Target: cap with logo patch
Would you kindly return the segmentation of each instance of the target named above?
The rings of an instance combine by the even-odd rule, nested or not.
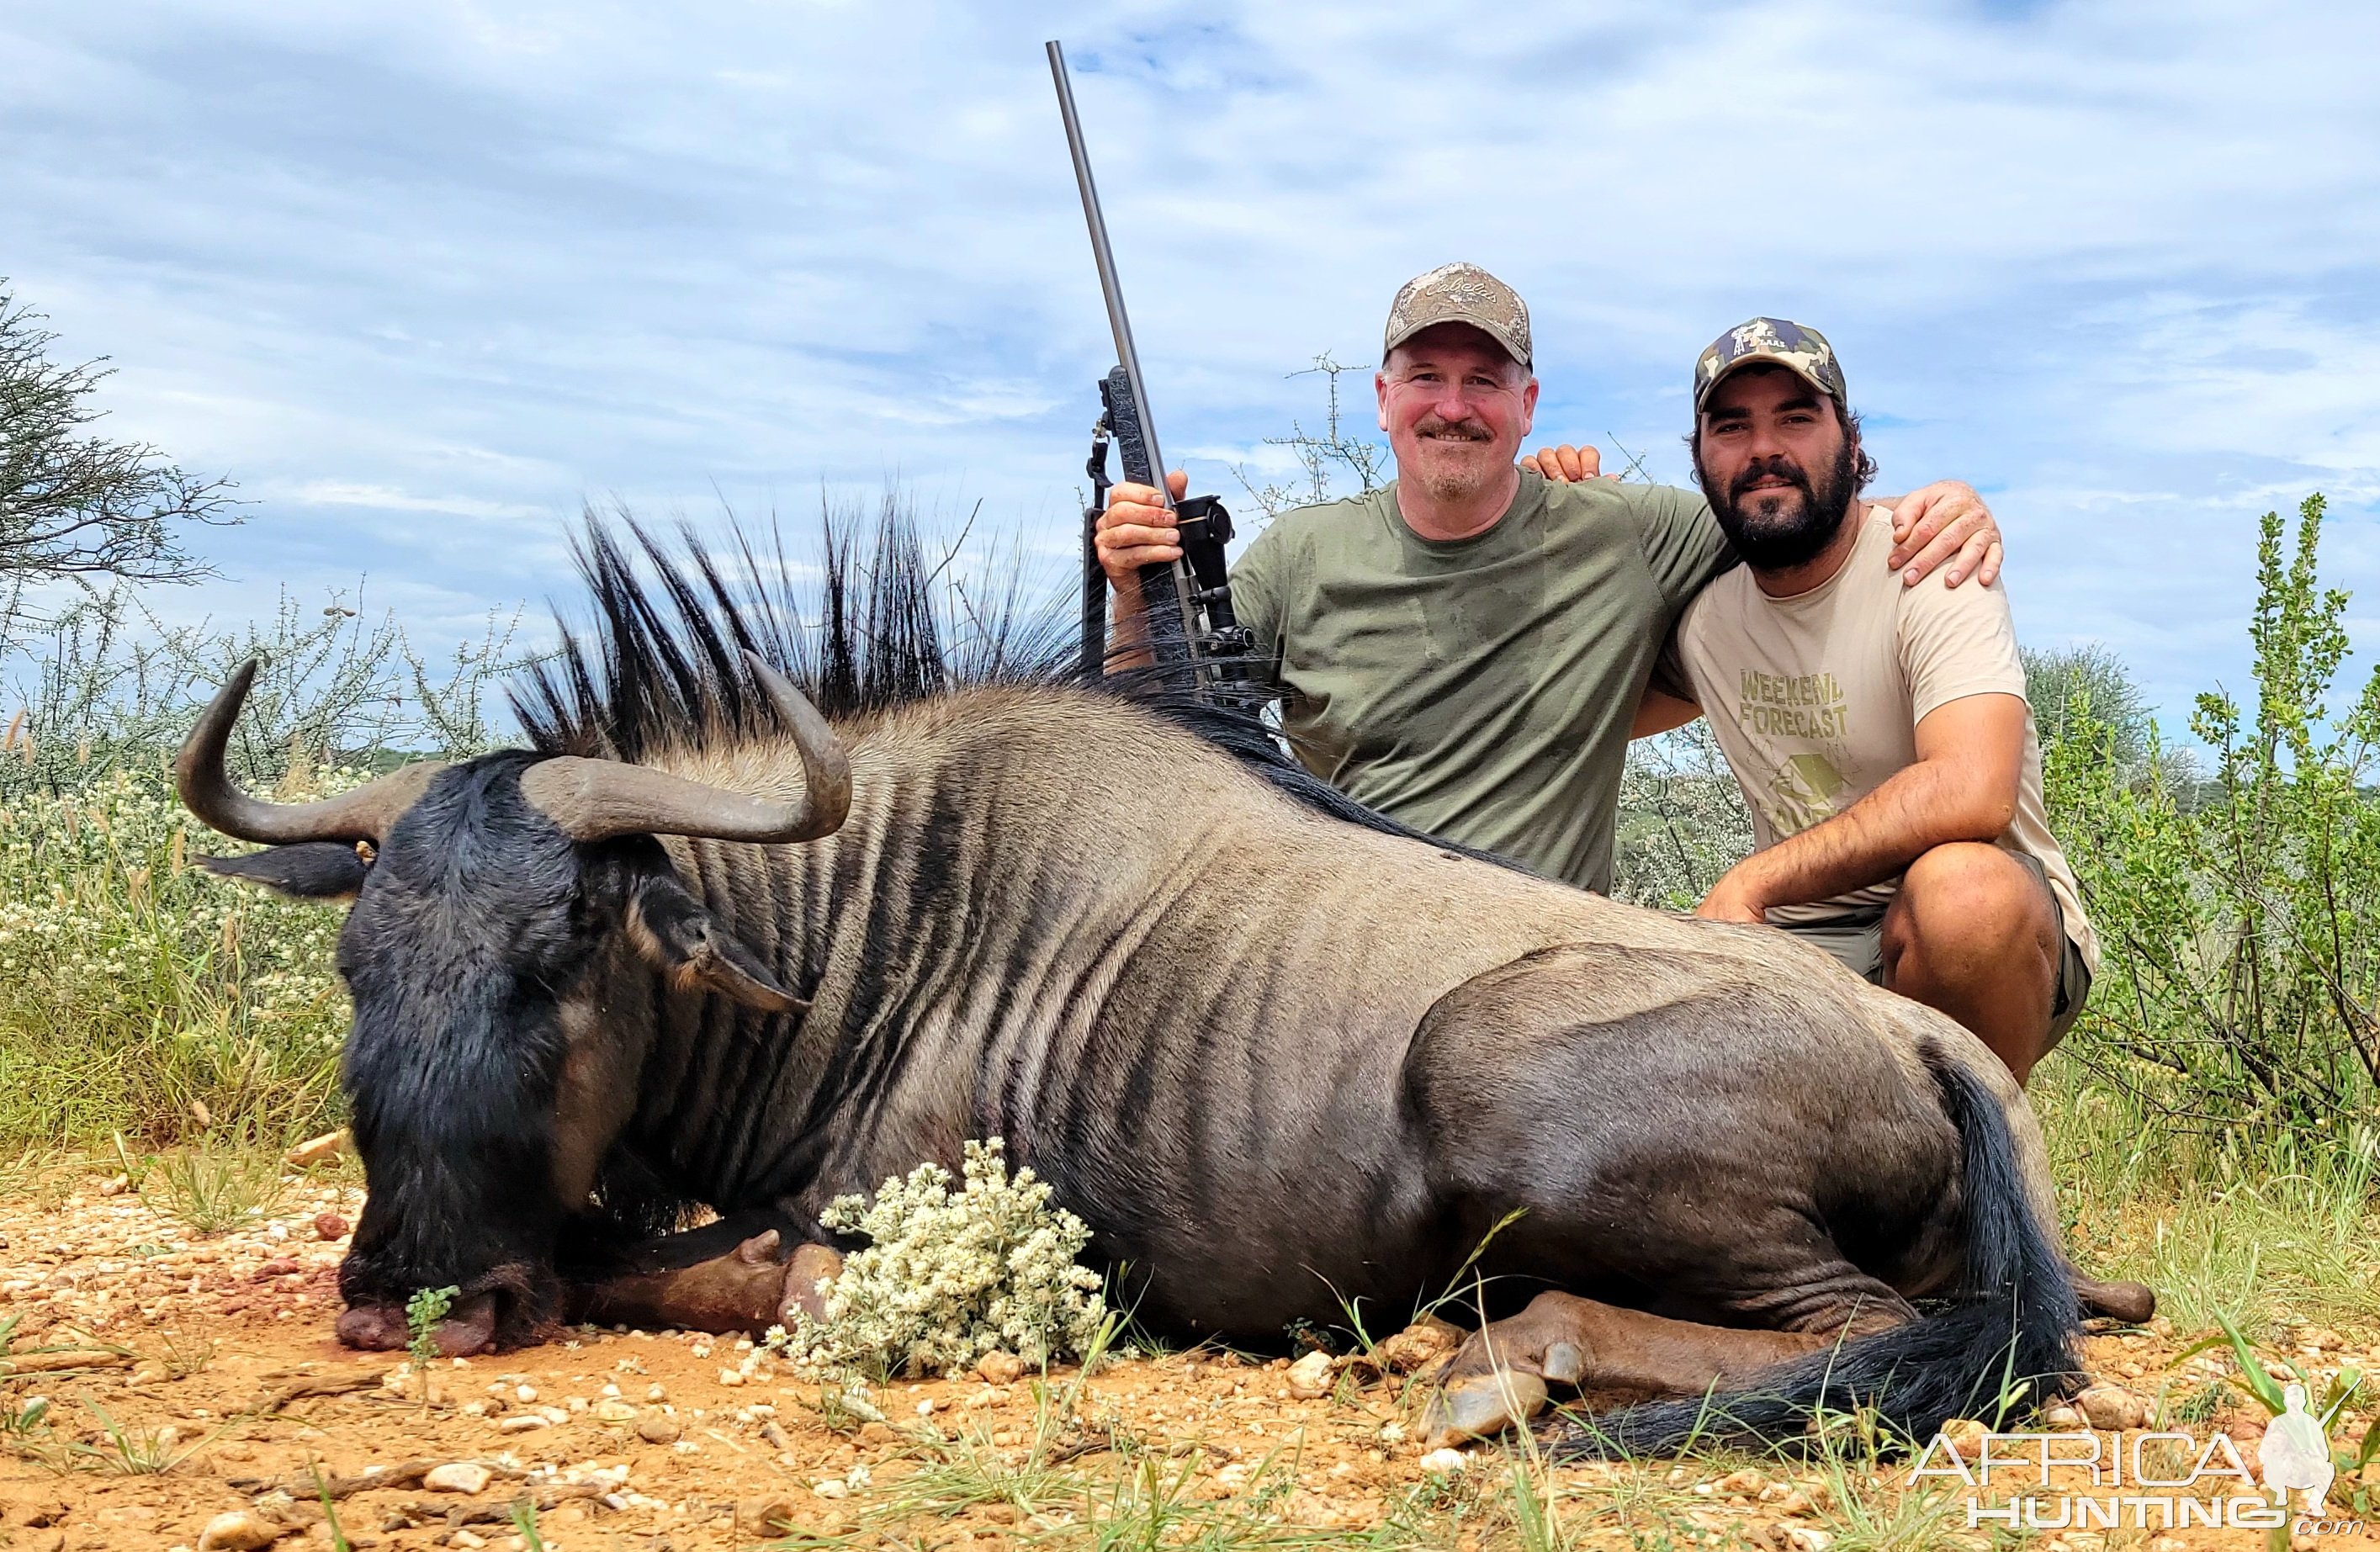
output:
[[[1721,334],[1702,352],[1694,370],[1694,406],[1698,413],[1710,392],[1730,372],[1751,362],[1765,361],[1782,366],[1832,398],[1840,407],[1847,407],[1846,391],[1840,368],[1829,342],[1819,332],[1785,320],[1758,316]]]
[[[1427,329],[1443,323],[1463,323],[1487,334],[1525,369],[1532,363],[1531,326],[1526,307],[1513,290],[1483,269],[1466,262],[1445,264],[1409,280],[1397,293],[1389,315],[1384,336],[1382,358]]]

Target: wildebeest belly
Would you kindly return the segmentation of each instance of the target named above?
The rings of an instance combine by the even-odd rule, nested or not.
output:
[[[1113,1114],[1114,1131],[1093,1130],[1049,1150],[1041,1169],[1098,1229],[1097,1252],[1123,1267],[1141,1316],[1162,1326],[1260,1340],[1293,1321],[1341,1322],[1360,1300],[1367,1326],[1392,1325],[1441,1293],[1484,1243],[1477,1268],[1515,1299],[1549,1285],[1693,1318],[1746,1320],[1830,1256],[1900,1288],[1925,1284],[1954,1194],[1955,1133],[1894,1048],[1865,1020],[1862,989],[1823,974],[1801,988],[1746,976],[1734,959],[1573,943],[1542,950],[1468,978],[1427,1009],[1412,1036],[1287,1042],[1304,1060],[1266,1065],[1228,1041],[1207,1042],[1196,1063],[1172,1075],[1153,1061]]]

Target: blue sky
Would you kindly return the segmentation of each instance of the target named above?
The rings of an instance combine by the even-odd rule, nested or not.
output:
[[[2356,590],[2360,644],[2380,620],[2380,6],[2036,1],[1374,6],[799,5],[15,4],[0,15],[0,268],[79,357],[112,356],[110,430],[240,481],[252,520],[204,541],[225,580],[161,600],[173,617],[258,613],[285,584],[309,596],[358,580],[431,643],[472,633],[489,606],[569,593],[564,535],[587,499],[664,515],[813,507],[898,481],[929,509],[1069,549],[1093,383],[1111,355],[1039,45],[1067,40],[1167,449],[1214,491],[1320,402],[1307,358],[1371,359],[1389,296],[1406,275],[1454,257],[1491,267],[1532,303],[1548,438],[1619,439],[1682,479],[1687,368],[1708,337],[1755,311],[1797,317],[1834,338],[1889,489],[1955,475],[1985,491],[2010,536],[2010,589],[2026,641],[2111,644],[2173,713],[2213,683],[2243,684],[2254,517],[2318,488],[2332,497],[2331,578]]]

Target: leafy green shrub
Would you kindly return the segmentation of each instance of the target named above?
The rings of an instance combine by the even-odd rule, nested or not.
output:
[[[1010,1352],[1031,1365],[1090,1352],[1106,1317],[1099,1276],[1075,1263],[1090,1234],[1081,1219],[1050,1204],[1050,1188],[1026,1168],[1009,1176],[1001,1138],[965,1143],[962,1187],[953,1193],[951,1174],[938,1164],[922,1164],[905,1180],[888,1179],[871,1200],[856,1194],[838,1198],[820,1218],[830,1230],[868,1234],[872,1243],[848,1256],[824,1295],[825,1322],[800,1316],[794,1329],[771,1338],[796,1365],[820,1372],[886,1378],[896,1374],[962,1374],[992,1351]]]
[[[1748,807],[1707,721],[1698,719],[1670,733],[1631,744],[1618,797],[1612,897],[1635,904],[1690,912],[1727,870],[1754,850],[1754,833]]]
[[[2252,709],[2218,692],[2201,696],[2190,726],[2208,750],[2209,779],[2194,782],[2164,754],[2152,723],[2145,759],[2121,758],[2120,730],[2080,694],[2067,707],[2046,774],[2051,811],[2103,945],[2103,966],[2070,1049],[2104,1080],[2151,1101],[2168,1117],[2216,1127],[2265,1123],[2338,1128],[2380,1116],[2380,806],[2374,794],[2375,740],[2380,740],[2380,671],[2350,703],[2334,711],[2330,697],[2349,649],[2345,592],[2320,587],[2317,560],[2324,501],[2317,494],[2302,503],[2293,544],[2277,514],[2264,517],[2258,549],[2258,599],[2251,625],[2257,692]]]

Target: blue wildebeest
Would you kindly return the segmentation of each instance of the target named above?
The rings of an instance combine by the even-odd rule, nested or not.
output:
[[[1142,1318],[1174,1331],[1262,1342],[1354,1302],[1402,1309],[1445,1286],[1485,1236],[1488,1316],[1444,1374],[1430,1430],[1447,1438],[1497,1428],[1561,1383],[1597,1392],[1699,1396],[1755,1436],[1799,1431],[1817,1406],[1871,1405],[1912,1435],[1991,1402],[2012,1375],[2040,1399],[2073,1383],[2079,1293],[2059,1249],[2037,1125],[2000,1063],[1950,1019],[1864,984],[1780,934],[1633,909],[1447,848],[1362,810],[1281,756],[1253,718],[1011,673],[955,686],[941,661],[914,540],[882,545],[864,589],[834,552],[821,647],[703,557],[637,556],[598,530],[584,551],[598,621],[517,701],[534,748],[407,770],[320,804],[269,805],[232,786],[222,756],[249,675],[225,687],[180,757],[183,798],[210,825],[272,848],[212,865],[225,875],[350,904],[337,954],[356,1011],[343,1073],[371,1192],[341,1276],[345,1340],[399,1346],[410,1292],[454,1284],[464,1296],[441,1336],[455,1351],[525,1344],[564,1315],[719,1328],[765,1328],[834,1264],[817,1217],[829,1201],[994,1134],[1088,1222]],[[1702,1405],[1671,1400],[1605,1414],[1606,1437],[1632,1449],[1676,1442]],[[2100,1302],[2143,1316],[2146,1290],[2100,1287]],[[770,668],[795,660],[832,721]],[[720,1220],[673,1236],[698,1204]]]

